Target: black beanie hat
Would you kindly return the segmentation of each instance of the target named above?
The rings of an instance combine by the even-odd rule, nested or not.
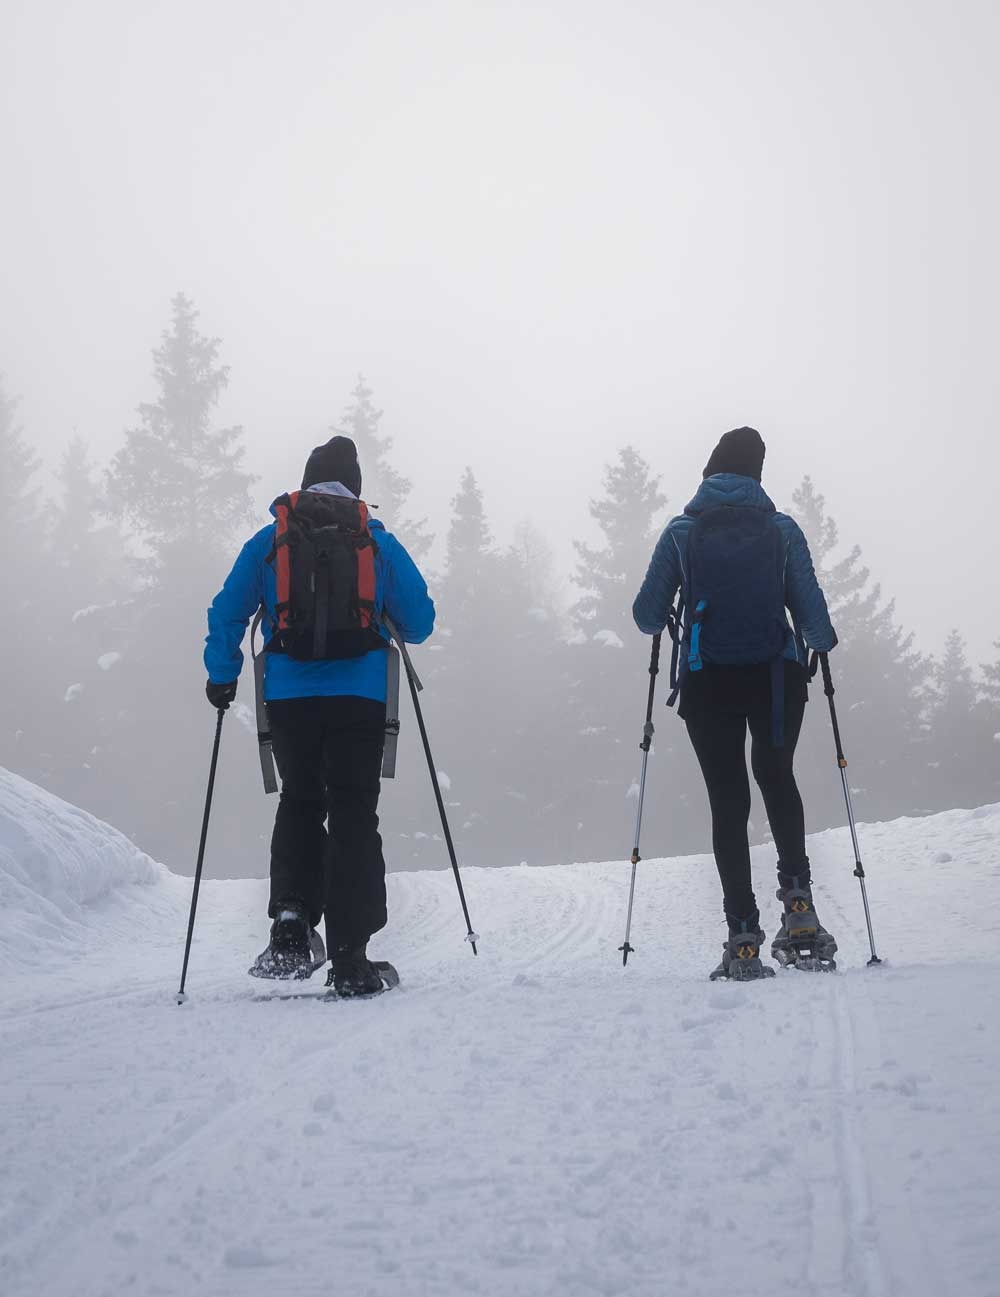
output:
[[[736,474],[751,477],[760,483],[766,446],[757,430],[749,427],[741,427],[725,433],[713,451],[703,472],[703,478],[722,473]]]
[[[355,443],[347,436],[337,435],[325,444],[314,449],[309,456],[302,479],[302,489],[321,483],[338,481],[354,494],[360,497],[362,481]]]

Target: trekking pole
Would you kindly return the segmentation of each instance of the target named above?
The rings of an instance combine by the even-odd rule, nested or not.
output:
[[[847,772],[848,763],[844,754],[834,699],[835,692],[827,652],[817,654],[822,670],[825,694],[828,700],[836,749],[837,761],[841,776],[855,858],[854,875],[859,879],[871,952],[868,966],[878,965],[882,962],[876,953],[873,931],[865,881],[866,876],[862,862]]]
[[[640,747],[643,753],[641,769],[635,836],[635,843],[631,857],[632,866],[625,937],[623,945],[618,948],[623,954],[623,967],[627,965],[628,955],[635,950],[630,943],[630,936],[637,869],[637,865],[640,861],[639,847],[648,757],[654,730],[652,714],[656,675],[658,674],[661,636],[658,632],[653,638],[649,671],[650,678],[645,722]]]
[[[391,620],[383,614],[382,620],[399,647],[405,668],[416,717],[452,867],[467,928],[465,940],[470,943],[474,955],[478,955],[477,942],[481,939],[473,929],[443,799],[418,696],[423,687],[414,669],[406,646]]]
[[[187,1000],[185,985],[193,933],[210,816],[225,709],[219,708],[210,768],[197,862],[196,867],[180,985],[177,995],[177,1002],[180,1006]]]

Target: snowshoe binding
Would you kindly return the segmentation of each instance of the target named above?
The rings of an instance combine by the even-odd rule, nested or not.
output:
[[[310,927],[307,916],[301,909],[290,905],[280,910],[272,925],[269,945],[257,958],[248,971],[251,976],[267,979],[304,980],[326,962],[326,952],[322,937],[316,930]]]
[[[784,911],[780,927],[772,943],[771,955],[782,967],[792,967],[805,971],[832,971],[836,969],[835,955],[837,951],[837,944],[833,936],[819,923],[809,884],[801,885],[798,876],[793,876],[790,884],[779,886],[775,896],[784,903]]]
[[[759,928],[758,921],[739,920],[735,922],[731,921],[729,939],[724,943],[722,961],[710,975],[712,981],[721,980],[744,981],[764,979],[775,976],[774,970],[764,965],[760,957],[760,951],[765,935]]]
[[[365,945],[357,948],[340,947],[333,953],[332,964],[327,980],[328,998],[371,998],[399,984],[398,974],[392,965],[384,961],[373,962],[367,958]]]

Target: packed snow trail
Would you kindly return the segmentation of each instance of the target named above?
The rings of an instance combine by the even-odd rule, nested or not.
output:
[[[995,1214],[1000,1172],[996,890],[1000,807],[861,828],[882,969],[866,969],[867,943],[846,830],[811,839],[820,915],[841,941],[838,975],[785,972],[766,984],[708,984],[723,939],[714,869],[705,857],[641,863],[629,968],[619,955],[628,879],[627,863],[464,871],[471,910],[483,938],[478,960],[468,950],[451,872],[391,875],[389,929],[371,947],[399,965],[403,986],[369,1003],[253,1002],[260,988],[244,972],[266,937],[265,882],[209,882],[203,889],[185,1007],[174,1003],[191,884],[141,862],[65,919],[62,949],[49,945],[23,892],[1,943],[21,964],[8,970],[0,1024],[0,1273],[5,1297],[304,1294],[384,1297],[702,1294],[799,1290],[816,1297],[997,1297],[1000,1284]],[[760,897],[768,896],[772,864],[764,849],[754,858]],[[764,928],[773,933],[778,902],[766,900]]]

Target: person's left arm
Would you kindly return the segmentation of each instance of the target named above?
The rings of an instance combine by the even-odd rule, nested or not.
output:
[[[383,570],[383,610],[392,620],[401,638],[407,643],[420,644],[428,638],[434,628],[435,618],[435,606],[422,575],[402,543],[394,536],[382,532],[378,538]]]

